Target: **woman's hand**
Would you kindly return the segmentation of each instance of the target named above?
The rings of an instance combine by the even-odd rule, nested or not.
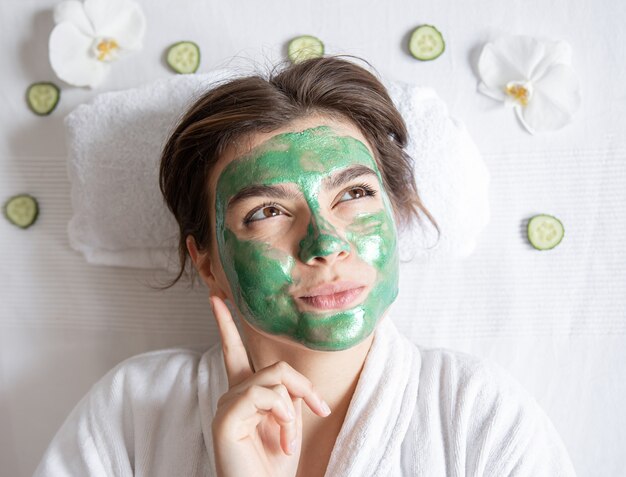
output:
[[[302,399],[313,412],[321,416],[326,416],[331,412],[324,409],[325,405],[309,380],[286,363],[282,361],[255,372],[251,369],[246,351],[230,312],[223,301],[216,297],[210,297],[211,302],[221,337],[225,364],[229,385],[228,391],[220,397],[212,425],[212,431],[217,472],[219,477],[237,477],[247,475],[280,477],[296,475],[300,456],[302,437]]]

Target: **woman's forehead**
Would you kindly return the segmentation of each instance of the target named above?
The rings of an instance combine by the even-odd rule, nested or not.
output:
[[[257,133],[251,134],[234,144],[234,153],[231,159],[237,158],[246,154],[277,136],[287,133],[294,133],[325,126],[338,136],[351,136],[367,144],[367,141],[359,128],[351,121],[316,113],[293,121],[283,127],[267,133]]]
[[[295,183],[301,186],[317,184],[330,175],[352,166],[358,165],[366,167],[377,173],[377,168],[371,153],[363,142],[349,135],[340,136],[328,126],[323,125],[296,132],[288,132],[276,135],[253,149],[243,156],[235,159],[226,166],[219,176],[216,193],[223,198],[227,197],[237,192],[239,188],[255,184]]]

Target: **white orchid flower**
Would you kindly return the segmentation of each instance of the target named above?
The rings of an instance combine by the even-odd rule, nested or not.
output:
[[[65,0],[54,8],[54,20],[56,24],[49,38],[49,56],[52,68],[59,78],[72,85],[95,87],[101,83],[110,67],[110,63],[127,52],[141,49],[146,25],[145,16],[140,6],[132,0]]]
[[[530,133],[557,130],[569,123],[580,105],[581,99],[579,80],[571,65],[572,52],[569,44],[563,41],[544,40],[526,36],[507,36],[485,45],[478,61],[478,69],[481,81],[477,89],[484,94],[498,100],[504,101],[506,106],[513,107],[519,120]]]

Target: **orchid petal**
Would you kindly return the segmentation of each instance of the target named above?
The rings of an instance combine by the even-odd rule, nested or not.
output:
[[[550,67],[542,78],[534,83],[535,89],[551,99],[549,100],[554,103],[567,112],[574,113],[579,107],[581,102],[580,85],[578,77],[572,67],[568,65],[556,64]]]
[[[518,117],[524,126],[532,133],[537,132],[559,130],[570,122],[574,113],[571,108],[566,108],[559,104],[553,101],[551,97],[547,95],[541,90],[536,90],[533,99],[527,106],[515,109],[518,113]]]
[[[505,94],[503,89],[495,89],[488,87],[485,83],[481,81],[478,86],[478,91],[494,99],[502,101],[507,101],[507,95]]]
[[[510,81],[515,79],[519,80],[523,79],[523,72],[514,64],[508,59],[508,55],[492,43],[487,43],[484,47],[478,61],[478,68],[480,77],[486,88],[490,90],[499,91],[504,91],[506,84]]]
[[[55,24],[59,24],[63,22],[70,22],[76,26],[83,34],[90,36],[94,36],[94,30],[92,25],[85,12],[82,1],[76,0],[67,0],[58,4],[54,9],[54,13],[53,13]]]
[[[523,110],[522,105],[521,107],[519,104],[514,107],[515,111],[517,117],[520,122],[530,134],[534,135],[536,132],[535,128],[524,119]]]
[[[532,99],[527,106],[518,110],[518,118],[527,129],[532,132],[550,131],[560,129],[571,121],[573,114],[580,108],[581,99],[579,81],[571,66],[560,64],[555,64],[550,66],[543,78],[534,83],[535,88]]]
[[[49,40],[49,56],[52,68],[59,78],[74,86],[86,86],[95,87],[103,80],[106,70],[106,65],[91,56],[90,51],[93,39],[81,32],[79,28],[69,22],[64,22],[54,27]]]
[[[492,62],[490,65],[492,71],[494,67],[494,61],[499,63],[498,67],[502,74],[508,71],[507,81],[527,81],[531,79],[533,71],[540,62],[545,57],[545,44],[532,37],[524,36],[506,36],[493,41],[491,48],[487,51],[492,54],[486,58]]]
[[[535,81],[539,80],[547,73],[551,66],[556,64],[571,65],[572,57],[572,50],[570,45],[564,41],[545,41],[545,53],[543,59],[536,65],[532,74],[532,79]]]
[[[110,24],[114,24],[119,16],[132,4],[131,0],[85,0],[84,5],[85,11],[88,17],[94,26],[97,35],[100,36],[102,31],[107,28]]]
[[[146,20],[143,11],[139,5],[133,2],[128,2],[128,7],[122,11],[108,24],[98,33],[102,36],[114,38],[122,49],[131,50],[137,50],[142,47],[142,43],[146,28]]]

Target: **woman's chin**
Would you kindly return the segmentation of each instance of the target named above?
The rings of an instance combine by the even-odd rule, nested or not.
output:
[[[265,340],[269,340],[278,344],[292,347],[302,350],[321,352],[333,352],[346,350],[358,345],[370,335],[375,326],[371,330],[366,326],[356,326],[345,323],[346,313],[350,309],[337,313],[325,313],[315,316],[311,313],[306,313],[305,320],[311,322],[326,321],[325,325],[316,327],[304,326],[297,332],[293,334],[279,333],[273,333],[265,330],[250,320],[246,319],[242,320],[249,331],[260,336]],[[337,315],[343,315],[343,319],[337,320]],[[362,320],[354,320],[358,323],[364,324]],[[346,334],[345,329],[351,330]]]

